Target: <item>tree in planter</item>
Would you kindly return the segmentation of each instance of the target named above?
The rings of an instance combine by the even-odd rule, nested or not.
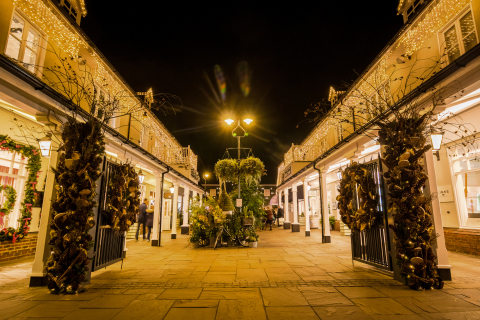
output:
[[[225,216],[215,199],[209,196],[201,204],[198,198],[191,202],[190,210],[191,208],[190,223],[191,232],[190,233],[189,242],[194,243],[199,243],[200,246],[208,245],[210,238],[215,237],[219,231],[219,223],[224,222]]]

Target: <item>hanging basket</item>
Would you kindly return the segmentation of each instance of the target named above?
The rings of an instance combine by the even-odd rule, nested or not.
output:
[[[265,167],[263,163],[260,159],[253,157],[249,157],[244,159],[240,162],[239,171],[240,176],[243,177],[248,184],[252,182],[259,183],[262,177],[265,173]]]

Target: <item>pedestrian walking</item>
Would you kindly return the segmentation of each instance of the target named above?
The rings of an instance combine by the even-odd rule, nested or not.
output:
[[[284,211],[282,207],[279,207],[277,210],[277,216],[278,224],[276,225],[280,226],[279,224],[280,222],[280,218],[284,218]]]
[[[148,242],[150,242],[151,231],[153,227],[154,211],[154,207],[152,204],[151,208],[146,210],[146,227],[148,228],[147,241]]]
[[[140,226],[141,224],[142,226],[143,236],[143,240],[145,240],[145,226],[146,212],[148,201],[148,200],[149,199],[145,198],[143,203],[139,205],[139,212],[137,216],[137,229],[135,239],[135,241],[138,241]]]
[[[270,229],[268,230],[272,231],[272,225],[274,220],[273,213],[271,209],[268,209],[266,213],[267,213],[267,224],[271,225],[270,226]]]

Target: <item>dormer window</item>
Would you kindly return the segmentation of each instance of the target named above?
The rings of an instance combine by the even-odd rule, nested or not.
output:
[[[424,2],[425,4],[425,0],[400,0],[397,10],[398,10],[398,14],[402,14],[404,19],[405,24],[409,19],[411,17],[421,10],[423,7]]]
[[[475,28],[473,15],[471,10],[466,11],[458,18],[447,26],[441,34],[440,38],[442,51],[445,55],[445,62],[449,64],[472,48],[478,43],[478,40]]]
[[[60,8],[67,14],[75,20],[78,25],[80,25],[81,18],[86,16],[86,10],[84,0],[55,0],[55,1]]]

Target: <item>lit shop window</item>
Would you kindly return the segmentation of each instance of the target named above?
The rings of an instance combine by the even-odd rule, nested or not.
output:
[[[24,67],[33,72],[35,72],[35,67],[38,63],[39,50],[40,38],[41,40],[40,34],[32,25],[27,22],[16,13],[14,13],[11,24],[6,49],[6,55],[23,63]]]
[[[450,63],[472,48],[478,43],[477,34],[476,34],[473,16],[471,11],[468,12],[452,23],[443,34],[444,45],[443,46],[447,58],[447,62]]]
[[[26,167],[26,163],[27,159],[22,159],[21,155],[3,150],[0,153],[0,185],[7,185],[12,187],[15,189],[17,198],[12,212],[4,218],[4,224],[2,228],[11,227],[15,228],[19,216],[20,204],[23,200],[24,194],[23,190],[24,190],[27,172]],[[4,203],[6,200],[4,194],[0,193],[0,203]]]
[[[480,153],[476,150],[472,149],[468,150],[459,147],[452,156],[453,161],[452,162],[457,195],[460,218],[462,226],[480,227]]]

